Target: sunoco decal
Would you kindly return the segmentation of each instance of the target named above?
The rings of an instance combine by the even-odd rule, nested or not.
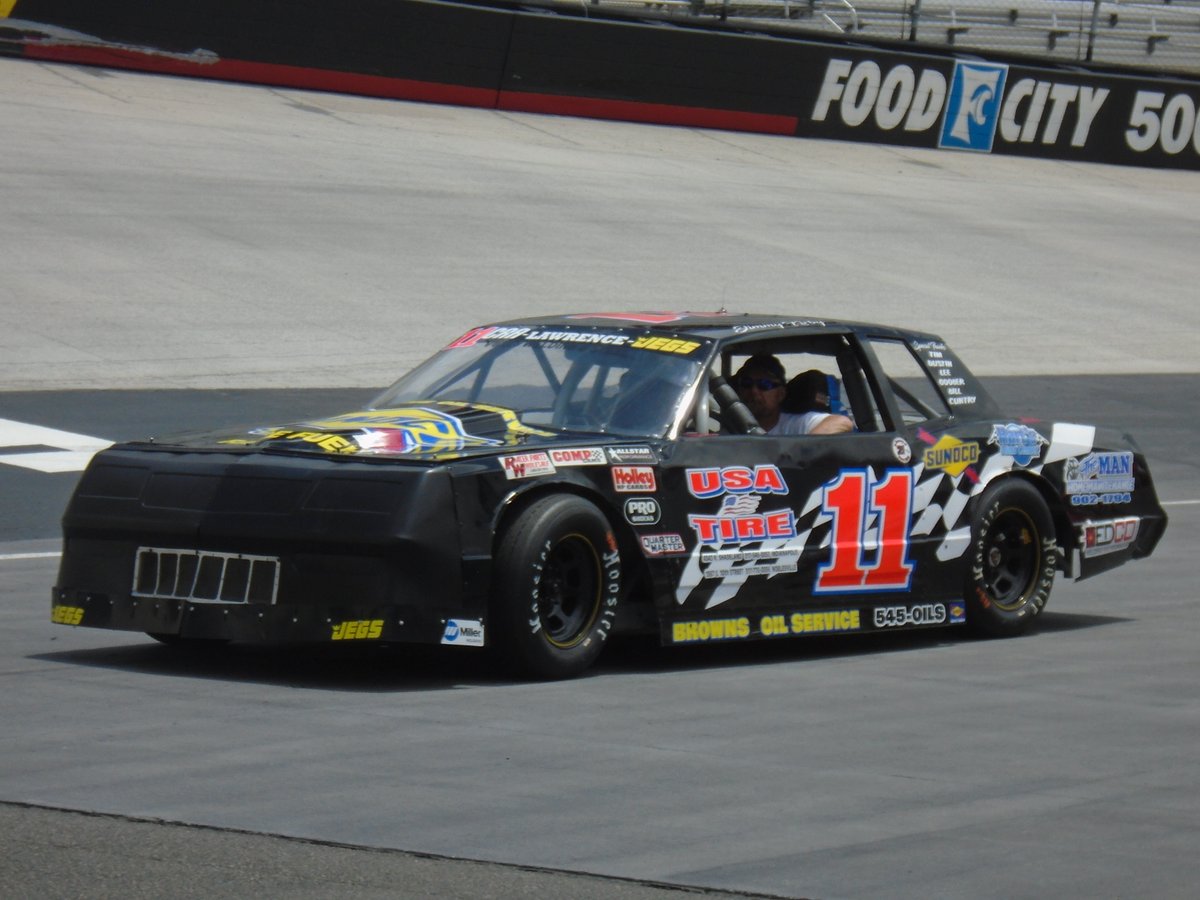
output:
[[[954,477],[960,476],[969,467],[978,462],[980,453],[979,445],[974,442],[964,442],[948,434],[941,436],[934,445],[925,449],[923,459],[926,470],[941,470]]]

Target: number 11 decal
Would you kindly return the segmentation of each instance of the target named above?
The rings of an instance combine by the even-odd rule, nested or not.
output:
[[[868,473],[863,470],[846,471],[824,487],[823,509],[832,519],[829,561],[818,566],[814,593],[840,593],[905,590],[909,587],[914,566],[908,558],[908,526],[912,504],[912,472],[906,469],[890,469],[881,480],[868,484]],[[877,537],[872,546],[867,547],[868,512],[873,516],[878,515]]]

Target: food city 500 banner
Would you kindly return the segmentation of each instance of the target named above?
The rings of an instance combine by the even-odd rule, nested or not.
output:
[[[1200,170],[1200,82],[1191,79],[956,57],[892,44],[875,46],[747,33],[712,23],[689,25],[641,22],[586,10],[528,12],[499,0],[471,4],[413,0],[207,0],[0,0],[0,53],[38,59],[111,66],[202,77],[485,107],[990,153]]]

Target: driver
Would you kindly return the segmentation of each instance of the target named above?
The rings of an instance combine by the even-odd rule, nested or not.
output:
[[[814,411],[797,414],[783,412],[781,408],[786,394],[786,375],[782,363],[773,355],[762,353],[749,357],[733,378],[735,390],[768,435],[833,434],[851,432],[854,426],[851,419],[843,415]]]

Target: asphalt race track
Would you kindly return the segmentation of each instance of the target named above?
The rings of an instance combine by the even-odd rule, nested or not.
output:
[[[688,893],[831,898],[1193,897],[1200,878],[1200,717],[1195,535],[1200,531],[1200,368],[1196,356],[1200,179],[1195,175],[504,114],[200,82],[0,59],[0,721],[0,883],[6,896],[208,896],[668,897]],[[47,620],[58,550],[57,519],[86,455],[109,440],[245,421],[277,421],[348,408],[474,323],[511,315],[590,308],[721,307],[890,321],[943,333],[1011,412],[1127,426],[1146,451],[1172,522],[1154,558],[1089,582],[1059,583],[1038,631],[1017,641],[973,641],[935,631],[898,636],[666,650],[639,641],[614,645],[588,677],[552,685],[507,682],[470,651],[295,652],[236,646],[218,655],[184,654],[134,634],[70,629]]]

